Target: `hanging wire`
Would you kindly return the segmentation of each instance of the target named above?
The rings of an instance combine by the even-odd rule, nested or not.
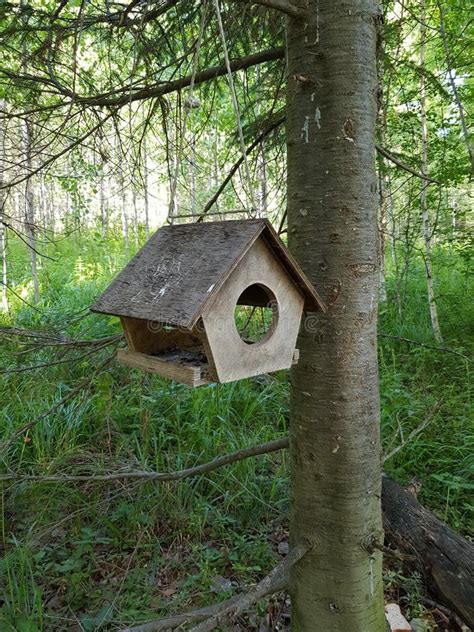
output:
[[[193,97],[195,80],[197,72],[200,52],[204,32],[207,9],[207,0],[203,1],[199,34],[193,57],[192,73],[190,83],[188,96],[184,106],[185,111],[183,119],[182,130],[177,150],[175,169],[170,188],[170,198],[167,222],[172,224],[177,215],[176,212],[176,193],[180,167],[186,132],[186,128],[189,115],[191,111],[194,107],[198,107],[198,101]]]
[[[248,188],[248,191],[251,203],[251,208],[248,215],[255,218],[257,207],[255,202],[256,198],[251,176],[249,163],[245,144],[239,107],[229,58],[228,51],[219,3],[219,0],[214,0],[219,31],[223,49],[229,85],[231,92],[233,107],[237,123],[241,151],[243,159]]]

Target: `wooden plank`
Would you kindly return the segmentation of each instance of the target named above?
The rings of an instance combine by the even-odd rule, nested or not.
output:
[[[126,366],[161,375],[163,377],[195,387],[206,384],[210,382],[203,374],[202,366],[197,366],[172,362],[127,349],[118,349],[117,358],[120,363]]]

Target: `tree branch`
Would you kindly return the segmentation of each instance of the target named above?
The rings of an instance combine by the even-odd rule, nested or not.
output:
[[[288,447],[289,441],[287,437],[239,450],[216,458],[206,463],[185,469],[167,473],[162,473],[154,471],[139,471],[123,472],[101,475],[29,475],[23,476],[15,474],[8,474],[0,476],[0,481],[12,480],[16,481],[45,482],[81,482],[108,481],[128,479],[144,479],[148,481],[161,482],[173,481],[211,472],[226,465],[251,457],[277,451]],[[68,399],[84,386],[81,384],[68,395]],[[54,408],[56,408],[66,400],[61,400]],[[48,415],[54,409],[51,409],[41,417]],[[21,434],[25,431],[21,429],[15,435]]]
[[[188,75],[175,80],[166,82],[158,82],[137,90],[133,93],[129,91],[115,98],[107,95],[97,95],[90,97],[75,95],[74,101],[75,105],[81,105],[105,107],[121,107],[135,101],[158,97],[180,90],[190,85],[192,76]],[[285,47],[277,47],[231,61],[230,66],[233,73],[269,61],[283,59],[285,54]],[[225,64],[221,64],[196,73],[194,82],[195,86],[218,77],[226,75],[227,71]],[[49,83],[48,79],[44,80],[40,77],[30,78],[31,80]],[[57,106],[62,107],[70,105],[71,101],[65,101]],[[69,98],[69,92],[63,93],[58,93]]]
[[[378,152],[387,159],[405,171],[419,178],[435,184],[440,184],[440,181],[432,178],[416,170],[402,162],[387,150],[380,146],[376,144],[375,147]]]
[[[307,12],[303,9],[294,5],[290,2],[286,0],[233,0],[231,1],[244,2],[250,2],[276,10],[296,19],[302,19],[307,18]]]

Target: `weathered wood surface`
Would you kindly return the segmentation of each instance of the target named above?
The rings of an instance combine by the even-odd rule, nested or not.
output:
[[[418,566],[423,573],[430,591],[443,603],[447,605],[459,615],[470,627],[474,627],[474,544],[452,530],[429,511],[420,505],[414,495],[384,475],[383,484],[382,502],[385,534],[387,541],[403,552],[416,556]]]
[[[195,325],[208,301],[214,297],[258,237],[263,234],[268,245],[305,296],[305,308],[311,311],[325,308],[317,293],[279,239],[267,221],[258,219],[166,226],[157,231],[91,307],[92,311],[126,317],[162,322],[191,329]]]
[[[122,317],[121,322],[127,341],[130,350],[149,355],[176,348],[184,349],[197,347],[202,345],[202,333],[194,330],[190,331],[176,328],[167,328],[163,325],[154,321],[148,321],[140,319]]]
[[[215,368],[219,382],[224,383],[272,372],[291,367],[303,308],[304,298],[298,287],[294,284],[280,260],[275,258],[262,240],[258,240],[246,254],[239,265],[232,273],[223,286],[222,291],[205,307],[202,318],[212,354]],[[269,329],[262,339],[252,344],[248,344],[241,338],[235,325],[234,312],[238,300],[244,290],[255,285],[263,286],[269,289],[268,295],[275,297],[277,304],[277,313],[274,317]]]
[[[209,383],[207,376],[207,364],[200,362],[198,357],[195,361],[190,357],[185,357],[181,354],[168,355],[167,360],[165,354],[161,357],[150,356],[127,349],[119,349],[117,353],[117,358],[120,363],[126,366],[157,374],[184,384],[194,387]]]

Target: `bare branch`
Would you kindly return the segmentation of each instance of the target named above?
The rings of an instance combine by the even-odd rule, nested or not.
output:
[[[204,464],[168,473],[162,473],[154,471],[142,471],[120,472],[103,475],[53,475],[49,476],[37,475],[24,476],[15,474],[11,474],[0,476],[0,481],[12,480],[19,481],[46,482],[98,482],[128,479],[144,479],[148,481],[159,482],[173,481],[211,472],[226,465],[252,457],[277,451],[287,448],[289,444],[289,439],[286,437],[269,442],[242,449],[216,458]],[[79,385],[73,392],[77,392],[83,386]],[[52,410],[51,408],[43,417],[48,415]],[[23,434],[22,429],[15,434]],[[65,403],[62,399],[60,404]]]
[[[0,370],[0,375],[7,374],[20,373],[38,369],[41,368],[47,368],[63,364],[77,362],[104,349],[109,346],[118,343],[120,339],[113,339],[105,342],[100,345],[93,345],[93,348],[82,354],[71,358],[64,358],[60,360],[55,360],[48,362],[40,363],[35,365],[27,366],[14,367]]]
[[[383,156],[390,161],[405,171],[415,176],[428,182],[436,184],[440,184],[439,180],[434,179],[416,170],[397,159],[394,155],[384,148],[376,144],[375,146],[377,151]]]
[[[130,104],[131,102],[158,97],[177,91],[189,86],[191,82],[191,74],[175,80],[166,82],[157,82],[145,87],[137,89],[133,93],[129,90],[117,97],[103,94],[90,97],[75,95],[74,102],[77,105],[108,107],[119,107]],[[233,73],[265,62],[283,59],[285,54],[285,47],[278,47],[253,54],[231,61],[230,66]],[[225,64],[221,64],[196,73],[194,85],[198,85],[226,74],[227,70]],[[41,77],[29,77],[29,80],[50,83],[50,81]],[[62,101],[56,107],[64,107],[69,105],[71,101]],[[62,96],[70,97],[69,92],[65,92]]]

